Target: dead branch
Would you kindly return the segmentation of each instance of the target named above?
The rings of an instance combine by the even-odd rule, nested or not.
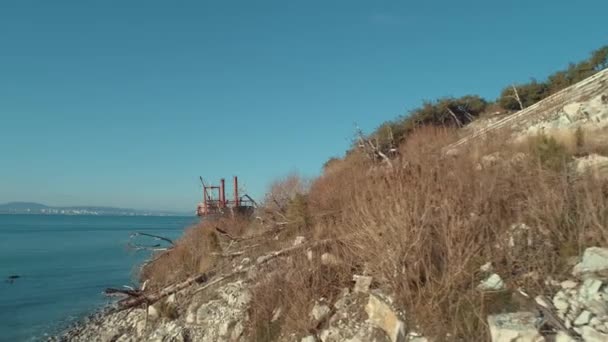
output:
[[[373,161],[377,160],[377,156],[391,168],[394,167],[389,157],[385,153],[381,151],[379,143],[377,139],[375,145],[371,138],[364,138],[362,131],[358,128],[357,133],[357,138],[359,142],[359,147],[367,154],[369,158]]]
[[[129,242],[128,244],[127,242],[127,248],[138,251],[140,250],[157,251],[165,251],[169,249],[170,248],[163,247],[162,248],[160,244],[150,245],[142,245],[134,244]]]
[[[250,270],[280,256],[292,253],[292,252],[308,248],[314,248],[336,241],[334,240],[323,240],[311,243],[306,243],[290,247],[267,254],[258,258],[254,264],[249,267],[223,275],[209,283],[205,284],[210,278],[215,274],[214,270],[193,276],[182,282],[173,284],[158,291],[148,294],[141,293],[141,294],[124,299],[118,302],[119,308],[118,310],[122,310],[143,304],[152,304],[163,298],[186,288],[196,283],[204,284],[201,288],[197,289],[194,293],[199,292],[212,285]]]
[[[150,237],[156,240],[162,240],[167,242],[172,245],[174,245],[174,243],[171,239],[161,236],[147,233],[139,232],[135,232],[130,235],[130,238],[133,238],[139,236],[145,236]]]
[[[204,283],[213,275],[213,271],[203,273],[189,278],[183,282],[171,285],[161,290],[147,295],[142,293],[141,295],[124,299],[118,302],[120,309],[121,310],[143,304],[152,304],[165,297],[177,292],[190,286],[196,283]]]
[[[521,100],[516,87],[514,86],[516,85],[511,85],[512,89],[513,89],[514,95],[513,95],[509,97],[515,98],[518,103],[520,107],[520,110],[523,110],[524,108],[523,104]]]
[[[448,107],[447,109],[448,111],[451,115],[455,121],[458,127],[462,127],[463,126],[462,122],[461,122],[453,111]]]
[[[107,288],[104,290],[104,294],[108,296],[123,295],[125,295],[131,297],[137,297],[142,295],[142,291],[135,289],[121,289],[111,288]]]

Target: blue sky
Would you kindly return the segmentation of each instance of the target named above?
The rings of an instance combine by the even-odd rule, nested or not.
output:
[[[493,100],[505,84],[546,77],[549,73],[588,56],[589,52],[608,43],[608,1],[481,1],[157,1],[55,1],[0,0],[0,201],[38,201],[53,205],[107,205],[138,208],[192,210],[199,199],[198,175],[210,180],[239,175],[246,190],[259,199],[270,180],[295,170],[314,176],[329,157],[341,155],[349,145],[356,123],[366,131],[421,104],[421,100],[475,93]]]

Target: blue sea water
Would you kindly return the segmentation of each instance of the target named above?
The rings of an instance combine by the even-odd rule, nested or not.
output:
[[[196,222],[196,217],[121,217],[87,216],[0,215],[0,341],[37,341],[45,339],[46,334],[52,334],[101,307],[110,300],[101,293],[105,288],[136,284],[136,270],[143,260],[149,256],[149,252],[128,250],[127,245],[130,233],[138,231],[175,238],[179,237],[186,227]],[[12,283],[5,281],[11,274],[21,276]],[[152,240],[139,240],[151,244],[158,243]]]

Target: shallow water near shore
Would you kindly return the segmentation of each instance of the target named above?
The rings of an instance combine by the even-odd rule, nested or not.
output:
[[[149,256],[149,252],[127,250],[130,232],[140,231],[175,238],[179,237],[184,229],[196,221],[196,217],[119,217],[95,216],[0,215],[0,341],[35,341],[44,340],[47,334],[52,334],[100,308],[110,300],[101,293],[107,287],[117,287],[136,284],[135,270],[140,263]],[[20,277],[11,282],[6,279],[12,274]],[[143,243],[156,244],[155,240],[139,240]]]

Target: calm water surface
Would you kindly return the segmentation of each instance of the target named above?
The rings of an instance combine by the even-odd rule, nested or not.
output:
[[[175,238],[181,235],[183,229],[196,221],[196,217],[115,217],[81,216],[11,215],[0,215],[0,341],[37,341],[93,311],[109,301],[100,293],[107,287],[118,287],[135,284],[137,266],[148,256],[146,252],[131,252],[126,246],[131,232],[140,231]],[[12,284],[4,280],[10,275],[20,275]],[[140,240],[152,244],[156,241]]]

